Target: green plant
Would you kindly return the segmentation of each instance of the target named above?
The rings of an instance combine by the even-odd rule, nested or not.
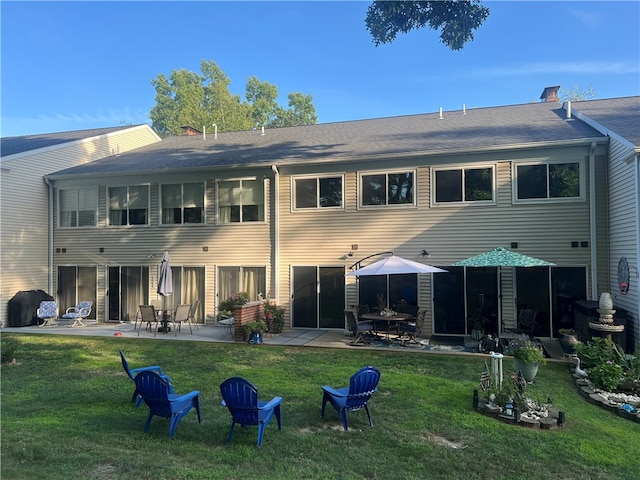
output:
[[[7,337],[3,336],[0,341],[0,352],[1,350],[0,361],[2,363],[6,363],[10,362],[14,360],[19,344],[15,338],[11,337]]]
[[[249,322],[243,325],[243,330],[244,328],[245,333],[249,334],[252,333],[262,333],[266,331],[267,331],[267,324],[263,321],[255,321],[253,322]]]
[[[545,364],[546,360],[543,351],[538,343],[532,341],[530,337],[526,335],[522,335],[516,338],[510,339],[505,351],[506,355],[510,355],[524,363],[532,363]]]
[[[265,321],[267,325],[267,332],[277,334],[282,332],[283,327],[284,323],[284,318],[285,310],[283,307],[265,302],[264,309]]]
[[[593,367],[604,363],[608,361],[617,362],[617,355],[612,341],[603,337],[594,337],[588,342],[577,345],[577,354],[580,358],[585,368]]]
[[[486,323],[486,318],[479,316],[474,316],[476,317],[471,317],[469,318],[469,322],[472,326],[473,331],[474,330],[484,330]]]
[[[232,315],[233,313],[234,306],[240,306],[244,305],[250,301],[250,295],[246,292],[240,292],[231,295],[226,299],[220,302],[218,309],[221,314],[228,314]]]
[[[597,388],[610,392],[615,392],[622,377],[622,367],[619,365],[611,361],[607,361],[588,370],[588,377]]]

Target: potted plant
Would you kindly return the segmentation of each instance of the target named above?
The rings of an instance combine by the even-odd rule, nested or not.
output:
[[[267,326],[267,331],[270,333],[277,334],[281,333],[283,328],[284,323],[284,319],[285,309],[282,307],[265,301],[264,312],[265,322]]]
[[[505,349],[505,354],[513,356],[514,360],[514,367],[517,371],[521,371],[524,377],[527,382],[532,382],[538,370],[538,366],[546,363],[546,358],[541,346],[526,335],[522,335],[516,338],[510,339]]]
[[[241,306],[247,304],[251,298],[247,292],[239,292],[231,295],[226,299],[220,302],[218,306],[218,310],[220,315],[233,316],[233,311],[236,306]]]
[[[575,356],[577,352],[577,347],[580,342],[579,341],[573,329],[559,329],[559,342],[565,356]]]
[[[484,337],[486,321],[484,317],[480,316],[470,317],[469,321],[471,325],[471,335],[473,340],[480,340]]]
[[[262,336],[263,332],[267,331],[267,324],[263,321],[252,321],[254,322],[249,322],[243,325],[244,333],[249,336],[248,342],[251,344],[263,344],[263,338]]]

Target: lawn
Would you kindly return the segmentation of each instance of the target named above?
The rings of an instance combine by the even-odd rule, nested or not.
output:
[[[476,356],[389,351],[192,342],[166,342],[137,339],[14,334],[19,343],[16,365],[1,365],[1,477],[8,480],[105,479],[408,479],[638,479],[640,470],[640,427],[635,423],[586,402],[577,391],[566,364],[550,362],[540,368],[535,384],[528,389],[530,397],[552,398],[555,406],[566,412],[566,427],[550,431],[533,430],[503,423],[478,413],[472,407],[472,390],[478,387],[484,359]],[[200,390],[203,420],[200,425],[193,411],[180,421],[174,439],[168,437],[169,421],[155,416],[148,434],[143,433],[148,407],[135,408],[130,401],[134,386],[121,367],[118,350],[123,349],[132,368],[158,363],[173,379],[177,394]],[[220,405],[219,383],[238,374],[258,385],[261,399],[282,396],[283,431],[278,431],[275,420],[267,427],[262,448],[256,447],[257,429],[236,427],[232,445],[224,444],[231,420],[227,410]],[[373,365],[382,372],[379,389],[369,404],[375,427],[369,427],[365,411],[349,413],[349,432],[344,432],[338,415],[329,405],[324,419],[320,418],[321,385],[346,386],[351,375],[363,365]]]

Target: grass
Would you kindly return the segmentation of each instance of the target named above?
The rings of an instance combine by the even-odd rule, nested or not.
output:
[[[472,392],[478,385],[484,359],[478,357],[404,352],[191,342],[164,342],[136,339],[15,334],[18,345],[16,365],[2,364],[1,446],[3,479],[89,479],[93,480],[140,479],[407,479],[636,479],[640,470],[640,427],[636,424],[587,402],[578,394],[565,364],[550,362],[541,367],[530,396],[552,397],[555,405],[566,412],[566,428],[549,431],[533,430],[503,423],[472,410]],[[194,411],[179,422],[174,439],[168,438],[169,421],[155,417],[148,434],[142,432],[148,411],[144,405],[137,410],[130,401],[133,385],[121,368],[117,350],[124,349],[132,368],[159,363],[173,379],[177,393],[200,390],[203,422],[199,425]],[[231,416],[220,404],[219,384],[229,376],[242,375],[258,385],[261,399],[283,396],[283,430],[278,432],[275,420],[267,428],[262,448],[256,447],[257,429],[236,427],[232,445],[225,444]],[[349,413],[349,432],[344,432],[338,415],[329,405],[324,419],[320,419],[321,385],[346,386],[351,375],[363,365],[375,365],[382,373],[379,390],[369,403],[375,427],[369,427],[365,411]]]

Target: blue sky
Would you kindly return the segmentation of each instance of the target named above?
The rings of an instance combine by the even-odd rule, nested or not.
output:
[[[598,98],[640,95],[640,2],[550,1],[484,2],[491,10],[490,17],[461,52],[452,51],[439,42],[438,32],[426,29],[399,35],[394,43],[375,47],[364,22],[369,2],[250,2],[246,1],[226,2],[22,2],[1,1],[1,137],[143,123],[151,123],[147,115],[155,103],[151,79],[181,68],[199,72],[201,60],[214,60],[231,80],[230,90],[243,98],[248,77],[255,76],[279,87],[279,103],[286,107],[288,92],[311,93],[320,123],[460,109],[537,102],[545,86],[593,88]]]

